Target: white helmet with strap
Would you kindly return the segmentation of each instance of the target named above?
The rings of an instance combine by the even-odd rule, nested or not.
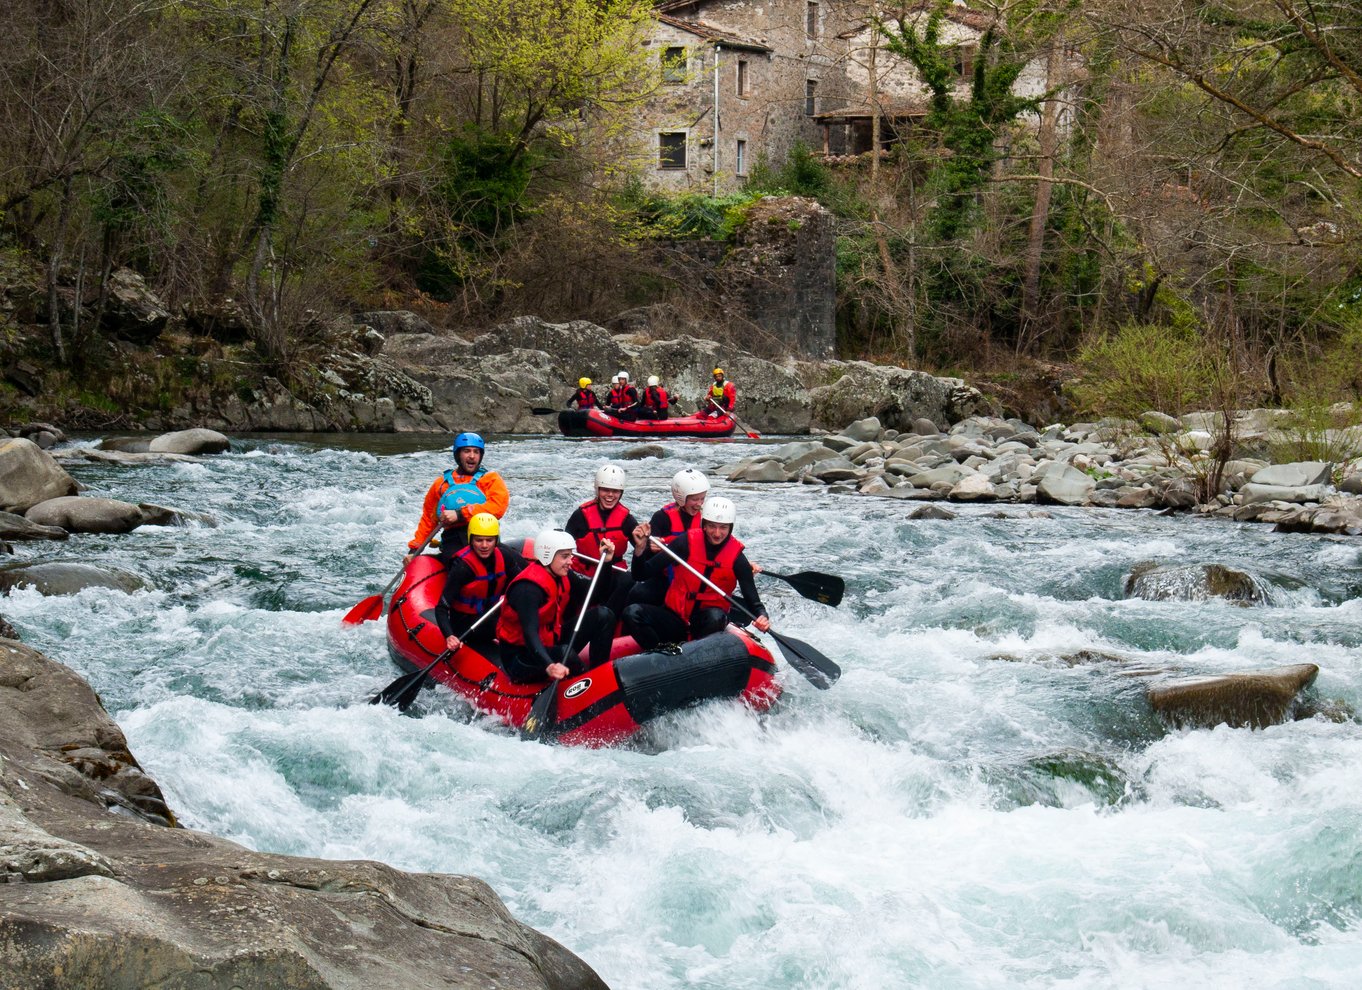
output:
[[[542,531],[535,537],[534,546],[535,559],[542,565],[547,567],[552,561],[556,554],[564,550],[575,550],[577,541],[568,533],[559,529],[550,529]]]
[[[597,470],[594,481],[596,489],[605,488],[623,491],[626,486],[626,472],[619,466],[612,464],[606,464]]]
[[[701,521],[721,524],[734,525],[736,518],[736,507],[730,499],[722,496],[714,496],[707,499],[701,511]]]
[[[692,468],[686,468],[674,475],[671,482],[671,489],[674,501],[682,502],[691,495],[707,492],[710,486],[708,480],[704,474]]]

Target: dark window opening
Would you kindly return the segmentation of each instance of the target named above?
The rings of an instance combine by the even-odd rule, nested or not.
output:
[[[664,83],[677,84],[684,82],[687,68],[687,53],[684,47],[674,46],[665,48],[662,55],[662,78]]]
[[[686,132],[670,132],[658,134],[658,167],[662,169],[686,169],[687,137]]]

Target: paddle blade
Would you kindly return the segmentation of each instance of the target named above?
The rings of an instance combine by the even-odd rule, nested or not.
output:
[[[788,575],[771,572],[763,572],[770,576],[786,582],[803,597],[834,607],[838,606],[843,599],[845,588],[845,581],[840,577],[819,572],[806,571]]]
[[[760,433],[751,430],[746,431],[746,437],[753,439],[761,439]]]
[[[557,698],[559,682],[555,680],[550,682],[536,697],[530,712],[521,728],[521,738],[530,741],[547,741],[548,733],[556,719]]]
[[[382,596],[374,595],[363,600],[353,607],[342,619],[343,624],[352,625],[358,625],[368,621],[376,620],[382,615],[384,603]]]
[[[529,411],[533,415],[539,416],[544,415],[550,415],[560,411],[554,408],[544,407],[531,407]]]
[[[425,670],[401,675],[370,699],[370,704],[383,704],[396,705],[414,680],[418,684],[424,680]]]
[[[831,687],[841,675],[841,670],[838,665],[805,642],[769,631],[792,668],[809,680],[815,687],[825,690]]]

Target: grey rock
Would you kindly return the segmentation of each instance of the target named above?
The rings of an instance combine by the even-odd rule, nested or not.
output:
[[[1141,415],[1139,422],[1141,427],[1151,434],[1159,435],[1177,432],[1181,428],[1178,420],[1164,413],[1155,411],[1148,411]]]
[[[987,502],[997,500],[997,493],[987,477],[979,474],[974,474],[963,478],[951,488],[948,496],[952,501],[971,502]]]
[[[729,480],[737,482],[778,483],[790,480],[790,476],[778,461],[772,460],[762,460],[739,469],[729,476]]]
[[[220,453],[229,449],[230,442],[226,436],[216,431],[202,428],[197,428],[159,435],[148,442],[148,453],[168,453],[186,455],[195,455]]]
[[[19,515],[0,511],[0,539],[21,541],[32,540],[64,540],[68,538],[67,531],[59,527],[39,525]]]
[[[144,522],[142,511],[136,505],[118,500],[75,496],[64,496],[40,503],[30,508],[25,514],[28,520],[39,525],[61,527],[69,532],[90,533],[127,533]]]
[[[941,432],[932,420],[924,418],[918,418],[913,420],[908,431],[915,435],[922,436],[937,436]]]
[[[1331,462],[1296,462],[1284,464],[1277,464],[1264,467],[1251,475],[1250,482],[1257,486],[1269,486],[1293,488],[1305,488],[1329,483],[1334,466]]]
[[[1140,488],[1129,491],[1122,492],[1117,500],[1117,507],[1131,509],[1143,509],[1152,508],[1159,504],[1159,497],[1151,488]]]
[[[156,783],[145,775],[92,690],[68,669],[17,643],[0,643],[0,765],[0,872],[21,882],[6,885],[0,930],[0,983],[7,987],[266,987],[350,990],[373,987],[501,987],[507,990],[606,990],[598,976],[562,946],[514,920],[487,884],[471,878],[402,872],[375,862],[323,860],[259,853],[207,834],[177,827]]]
[[[31,586],[44,596],[57,596],[74,594],[86,588],[108,588],[129,593],[146,589],[150,585],[139,576],[119,568],[64,561],[21,563],[0,566],[0,590],[6,593],[19,587]]]
[[[11,438],[0,442],[0,510],[22,513],[38,503],[57,497],[75,494],[79,490],[75,480],[47,453],[30,440],[21,438]]]
[[[1287,487],[1254,483],[1245,484],[1240,490],[1238,496],[1241,504],[1248,505],[1272,501],[1292,503],[1318,502],[1329,496],[1333,490],[1331,486],[1318,484],[1309,486]]]
[[[873,441],[878,440],[883,428],[878,418],[870,416],[851,423],[841,430],[841,435],[858,442]]]
[[[957,514],[940,506],[932,505],[924,505],[914,510],[908,515],[908,519],[923,520],[949,520],[957,518]]]
[[[1037,496],[1038,500],[1065,505],[1079,505],[1084,504],[1095,487],[1095,480],[1067,464],[1055,463],[1036,484]]]
[[[669,456],[667,451],[661,444],[646,444],[629,448],[619,455],[616,459],[624,461],[636,461],[654,458],[661,459]]]
[[[937,485],[946,485],[948,490],[958,484],[962,479],[976,473],[959,465],[952,464],[910,476],[908,480],[917,488],[931,488]]]

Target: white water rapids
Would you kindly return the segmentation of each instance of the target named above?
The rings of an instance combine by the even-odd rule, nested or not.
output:
[[[664,718],[632,747],[598,751],[535,745],[468,711],[443,689],[426,692],[413,718],[366,700],[394,677],[381,623],[343,629],[340,616],[393,577],[428,484],[450,463],[440,438],[311,438],[239,440],[230,453],[190,465],[73,468],[91,494],[211,512],[221,525],[17,545],[19,554],[113,564],[143,574],[156,589],[130,595],[99,589],[47,600],[24,589],[0,605],[27,641],[87,676],[184,823],[263,850],[336,858],[374,858],[410,870],[474,874],[490,882],[516,915],[580,954],[616,990],[974,988],[1354,988],[1362,985],[1362,723],[1315,718],[1266,729],[1167,730],[1148,710],[1141,668],[1218,674],[1308,661],[1322,668],[1314,693],[1362,709],[1362,540],[1296,535],[1184,516],[1022,507],[957,507],[954,521],[907,520],[915,503],[852,497],[815,486],[715,486],[738,503],[737,534],[767,569],[841,573],[849,593],[836,611],[805,600],[775,580],[760,579],[775,629],[814,644],[845,670],[831,691],[818,691],[786,667],[782,705],[761,719],[728,702]],[[486,464],[503,472],[513,495],[503,534],[520,538],[567,519],[596,467],[631,444],[540,438],[492,442]],[[1121,600],[1122,577],[1139,561],[1228,564],[1251,571],[1272,591],[1270,606]],[[712,472],[751,451],[745,443],[669,442],[667,458],[630,462],[626,502],[644,519],[665,500],[666,479],[684,465]],[[1126,659],[1065,661],[1084,649]]]

